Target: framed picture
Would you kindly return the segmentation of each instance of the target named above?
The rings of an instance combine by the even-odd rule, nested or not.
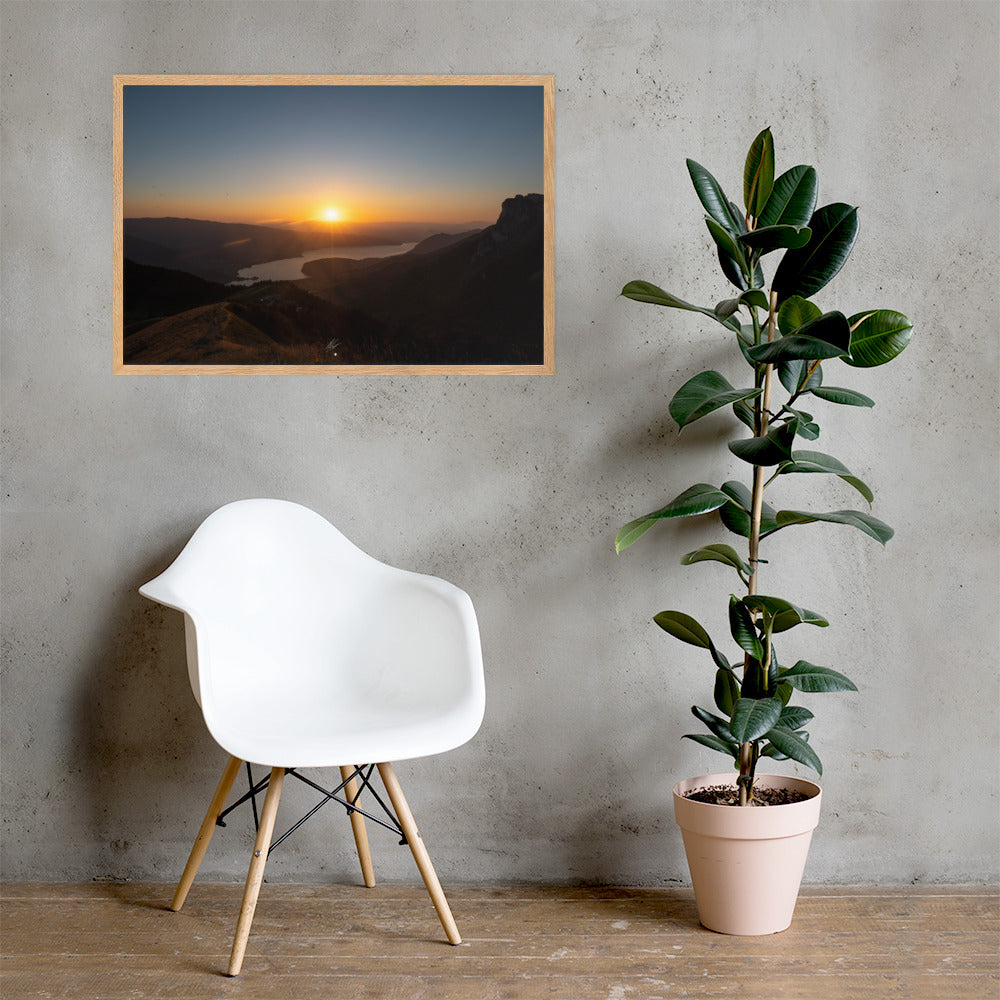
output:
[[[114,372],[128,373],[205,372],[552,372],[554,367],[553,76],[126,76],[114,77]]]

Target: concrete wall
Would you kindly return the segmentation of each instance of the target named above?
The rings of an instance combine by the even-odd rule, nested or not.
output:
[[[312,505],[378,558],[452,579],[472,594],[481,622],[488,678],[488,713],[479,737],[458,752],[398,768],[445,881],[604,880],[654,884],[687,878],[669,797],[676,779],[719,767],[721,759],[678,737],[695,727],[688,706],[710,698],[706,657],[665,637],[649,620],[667,606],[692,612],[723,636],[728,578],[711,566],[679,567],[682,552],[724,536],[707,522],[656,531],[616,558],[615,529],[699,480],[720,482],[743,471],[724,449],[731,422],[719,414],[679,436],[665,408],[681,381],[708,366],[741,377],[713,323],[618,298],[625,280],[647,278],[701,303],[725,296],[683,162],[692,155],[738,192],[746,146],[763,125],[773,126],[780,169],[803,161],[819,166],[822,199],[861,205],[862,234],[850,265],[819,299],[830,308],[899,307],[916,323],[913,344],[892,367],[867,373],[841,368],[836,380],[877,397],[875,411],[825,408],[823,445],[877,490],[875,512],[898,530],[886,551],[857,532],[824,524],[776,536],[765,586],[828,614],[833,627],[788,639],[785,649],[852,674],[863,694],[805,699],[819,713],[812,737],[825,762],[825,810],[806,874],[814,882],[985,880],[995,877],[997,801],[997,8],[994,3],[686,2],[651,3],[4,3],[3,8],[3,872],[9,879],[176,878],[222,764],[187,688],[180,617],[140,599],[136,587],[168,564],[203,517],[231,498],[277,495]],[[111,372],[111,86],[113,73],[554,72],[556,80],[556,374],[548,376],[113,376]],[[347,819],[333,814],[315,819],[269,867],[274,879],[356,879]],[[206,877],[242,879],[250,835],[238,821],[217,837],[204,867]],[[845,488],[811,477],[783,496],[824,509],[850,505]],[[373,834],[379,875],[414,880],[412,863],[388,835]]]

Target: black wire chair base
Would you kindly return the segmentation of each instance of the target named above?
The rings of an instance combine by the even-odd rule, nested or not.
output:
[[[400,846],[406,846],[407,839],[395,814],[378,793],[370,781],[376,765],[353,765],[353,772],[332,790],[327,790],[293,768],[286,769],[286,774],[292,776],[322,794],[323,798],[270,845],[268,855],[324,806],[331,802],[336,802],[345,807],[348,815],[356,812],[366,819],[395,833],[400,836]],[[219,814],[216,820],[216,826],[226,827],[225,819],[232,811],[249,801],[252,808],[255,830],[259,829],[259,817],[256,797],[267,789],[270,779],[270,771],[262,779],[255,781],[251,765],[247,761],[246,766],[249,790]],[[366,788],[382,811],[384,818],[374,815],[356,805]],[[352,781],[358,781],[353,797],[347,797],[346,786]]]

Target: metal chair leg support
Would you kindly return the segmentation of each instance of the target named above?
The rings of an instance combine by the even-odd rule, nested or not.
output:
[[[242,762],[239,758],[230,756],[193,846],[170,907],[174,911],[180,910],[185,900],[209,845],[216,825],[216,821],[222,811]]]
[[[242,965],[259,892],[263,877],[267,855],[271,840],[285,771],[279,767],[273,767],[271,772],[247,878],[228,969],[228,976],[239,976]]]
[[[418,868],[449,941],[453,945],[461,944],[461,937],[447,901],[428,854],[390,762],[378,763],[377,767]]]

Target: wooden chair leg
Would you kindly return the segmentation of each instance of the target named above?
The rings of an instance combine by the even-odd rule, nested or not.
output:
[[[350,819],[361,866],[365,886],[370,888],[375,886],[375,879],[364,818],[361,813],[352,811],[350,815]],[[341,779],[346,782],[344,789],[345,796],[349,801],[353,802],[357,793],[356,783],[353,777],[354,768],[347,765],[340,767]]]
[[[216,820],[222,811],[242,762],[239,758],[231,756],[226,765],[217,788],[196,838],[170,907],[174,911],[180,910],[185,900],[209,845],[216,825]]]
[[[272,767],[249,869],[228,969],[228,976],[239,976],[245,952],[272,836],[285,770],[279,767]]]
[[[461,944],[461,938],[448,903],[400,786],[390,762],[376,764],[379,772],[419,870],[450,943],[454,945]]]

